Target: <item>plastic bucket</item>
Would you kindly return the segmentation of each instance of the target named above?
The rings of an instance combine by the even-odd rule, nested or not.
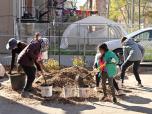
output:
[[[78,88],[72,88],[64,87],[62,91],[61,97],[67,98],[74,97],[78,97],[78,93],[79,95],[78,91],[79,93]]]
[[[79,97],[81,97],[85,98],[89,97],[90,93],[90,88],[79,88]]]
[[[52,88],[54,87],[50,86],[41,86],[41,96],[44,97],[51,97],[52,95]]]
[[[79,97],[86,98],[92,97],[96,97],[98,94],[96,91],[95,92],[93,88],[79,88]]]
[[[5,73],[5,69],[3,65],[0,63],[0,77],[4,77]]]
[[[21,73],[23,74],[19,74],[15,73],[16,74],[12,74],[9,76],[11,84],[13,90],[22,90],[24,88],[26,80],[26,78],[25,74]]]

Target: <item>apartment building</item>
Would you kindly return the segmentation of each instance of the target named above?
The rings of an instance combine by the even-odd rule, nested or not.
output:
[[[16,21],[19,16],[20,18],[21,12],[20,8],[24,6],[20,6],[23,5],[25,5],[25,2],[28,6],[32,5],[31,1],[33,0],[0,0],[0,40],[1,38],[0,45],[0,53],[8,53],[8,52],[5,47],[6,44],[8,40],[12,37],[14,37],[16,29]]]
[[[62,5],[61,4],[67,0],[0,0],[0,36],[1,40],[0,45],[0,53],[5,53],[9,52],[5,49],[5,46],[8,40],[15,35],[19,34],[19,33],[18,29],[23,29],[21,28],[22,26],[19,28],[18,28],[18,24],[23,23],[27,23],[22,25],[24,25],[24,28],[31,28],[34,24],[35,23],[46,23],[50,22],[50,18],[54,17],[51,15],[55,14],[55,11],[51,10],[55,7],[62,8]],[[61,6],[57,6],[59,3]]]
[[[13,35],[14,31],[14,25],[13,27],[14,23],[14,19],[13,10],[12,11],[13,7],[13,0],[0,0],[0,40],[1,38],[0,43],[0,53],[6,53],[6,50],[5,45],[8,40],[10,37],[9,35]]]

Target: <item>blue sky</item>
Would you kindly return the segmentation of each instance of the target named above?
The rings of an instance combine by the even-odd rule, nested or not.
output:
[[[79,7],[79,6],[83,5],[86,1],[87,0],[77,0],[78,4],[77,2],[78,9]]]
[[[87,1],[85,0],[77,0],[78,3],[83,4]]]

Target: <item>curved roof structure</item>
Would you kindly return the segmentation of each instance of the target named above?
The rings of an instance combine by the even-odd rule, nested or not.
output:
[[[83,44],[82,39],[86,38],[90,38],[89,39],[92,44],[98,44],[100,41],[101,43],[103,38],[105,42],[112,38],[116,39],[121,37],[127,34],[126,32],[121,25],[113,21],[101,16],[90,16],[88,17],[83,19],[75,22],[68,26],[66,30],[64,31],[61,42],[61,46],[60,47],[64,49],[68,47],[69,44],[74,45],[74,43],[78,42]]]

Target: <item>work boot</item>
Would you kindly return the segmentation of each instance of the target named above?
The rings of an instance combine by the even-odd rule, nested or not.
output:
[[[32,95],[30,92],[26,91],[22,91],[21,93],[21,97],[25,98],[29,98],[33,96]]]
[[[117,100],[115,96],[113,99],[113,103],[117,103]]]
[[[138,83],[137,86],[141,88],[144,87],[141,83]]]
[[[118,90],[118,92],[117,90],[118,96],[125,95],[123,91],[122,90]]]

